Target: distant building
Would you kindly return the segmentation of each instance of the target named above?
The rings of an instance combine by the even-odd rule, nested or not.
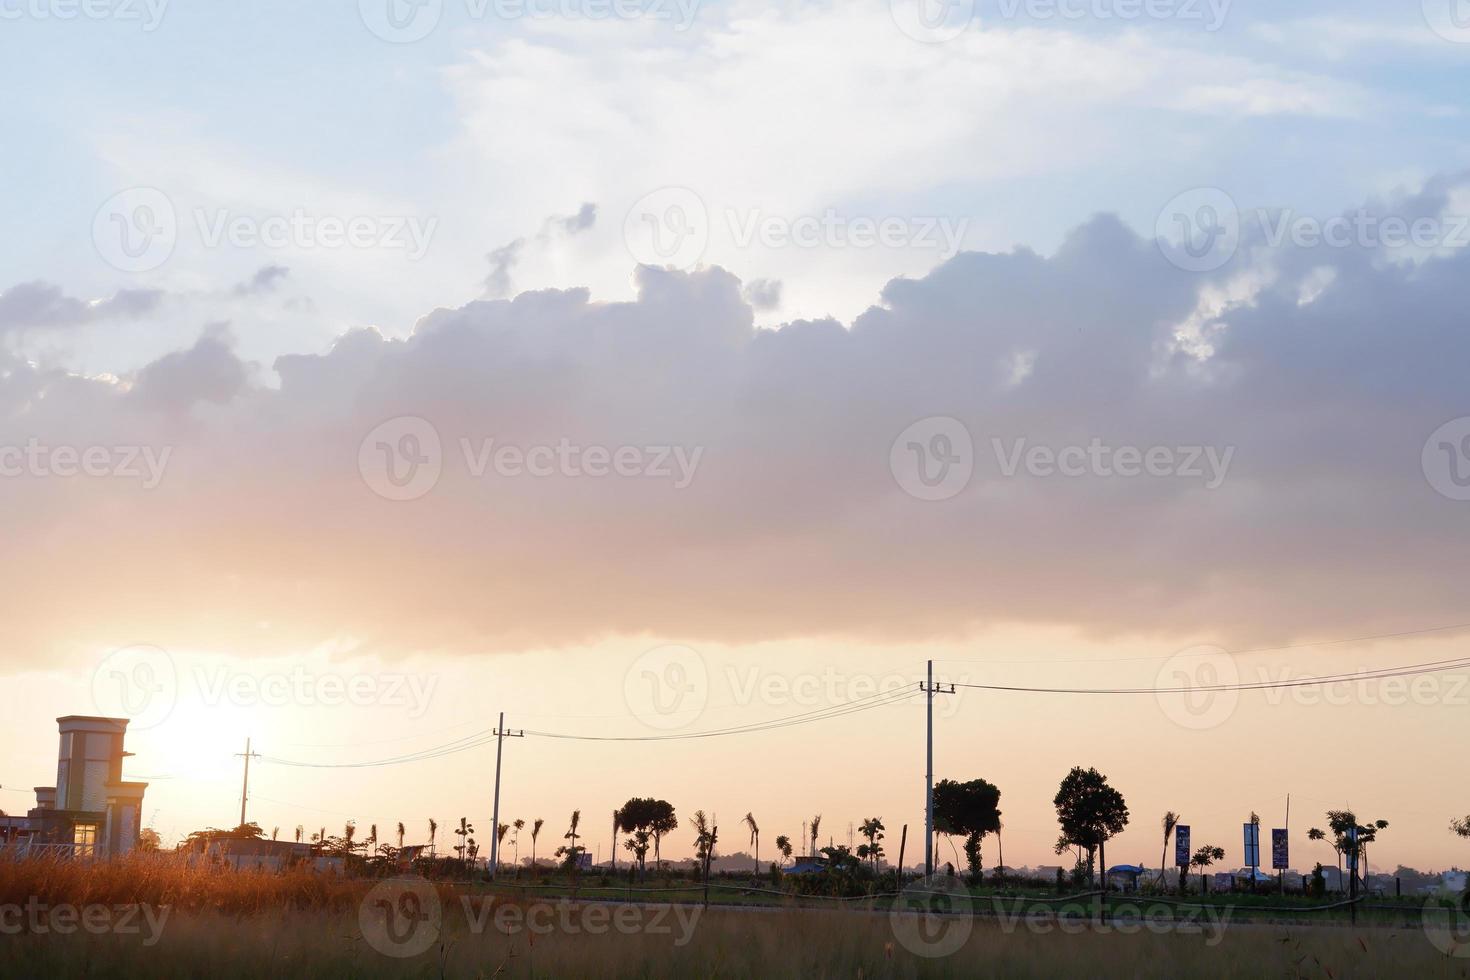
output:
[[[313,844],[259,839],[224,838],[208,842],[203,852],[207,859],[213,862],[219,862],[238,870],[280,871],[297,864],[310,863],[313,858]]]
[[[0,838],[13,844],[42,845],[64,849],[79,857],[126,855],[136,847],[140,838],[142,802],[147,783],[123,781],[124,738],[129,719],[71,715],[58,718],[59,740],[56,786],[35,788],[37,804],[24,818],[4,818]]]

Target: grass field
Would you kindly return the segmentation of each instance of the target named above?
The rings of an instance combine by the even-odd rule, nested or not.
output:
[[[1109,923],[989,915],[935,918],[880,909],[734,908],[593,902],[452,885],[346,880],[303,872],[274,875],[191,869],[157,860],[91,865],[0,864],[0,909],[20,910],[0,919],[0,973],[9,976],[169,977],[347,976],[486,977],[1041,977],[1068,976],[1173,977],[1451,977],[1470,980],[1470,955],[1447,955],[1415,924],[1345,929],[1202,917],[1191,924],[1148,922],[1124,916]],[[146,906],[147,915],[128,915],[135,906]]]

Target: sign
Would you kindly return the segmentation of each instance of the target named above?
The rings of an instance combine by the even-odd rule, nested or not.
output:
[[[1259,854],[1259,824],[1253,823],[1244,823],[1244,864],[1254,870],[1260,866]]]
[[[1190,829],[1188,825],[1178,824],[1175,829],[1176,866],[1183,868],[1188,867],[1190,862]]]
[[[1288,833],[1287,829],[1273,829],[1271,833],[1272,841],[1272,868],[1276,870],[1286,870],[1289,866],[1289,856]]]

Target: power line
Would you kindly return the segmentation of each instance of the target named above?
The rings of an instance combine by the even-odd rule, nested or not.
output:
[[[826,720],[909,700],[919,694],[919,689],[906,689],[872,695],[843,704],[801,713],[782,719],[698,732],[635,736],[611,736],[581,735],[527,730],[525,734],[554,739],[589,741],[668,741],[707,738],[774,730]]]
[[[1356,681],[1381,679],[1451,671],[1470,668],[1470,658],[1462,658],[1430,662],[1395,668],[1383,668],[1370,671],[1299,678],[1288,680],[1171,687],[1099,688],[1064,688],[977,684],[955,682],[956,687],[1023,693],[1107,695],[1136,694],[1191,693],[1280,689]]]
[[[936,663],[953,663],[1003,665],[1038,665],[1147,662],[1165,661],[1178,656],[1207,656],[1221,652],[1234,656],[1240,656],[1307,649],[1328,646],[1361,643],[1470,629],[1470,623],[1460,623],[1440,626],[1276,646],[1266,646],[1236,650],[1192,652],[1188,650],[1169,655],[1140,657],[1002,660],[935,658]]]
[[[592,741],[662,741],[707,738],[767,731],[817,722],[908,700],[920,692],[916,689],[905,688],[866,696],[841,704],[814,709],[777,719],[737,726],[701,731],[634,736],[584,735],[580,734],[525,730],[526,736],[565,740]],[[417,762],[466,751],[495,741],[497,737],[494,729],[466,736],[443,745],[387,759],[343,763],[302,761],[262,755],[262,761],[285,766],[307,768],[369,768]]]

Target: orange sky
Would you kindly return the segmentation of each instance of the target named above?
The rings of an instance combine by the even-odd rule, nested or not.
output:
[[[917,681],[926,656],[944,657],[937,675],[950,681],[1032,686],[1152,686],[1175,647],[1152,642],[1087,643],[1055,630],[995,631],[970,643],[907,649],[798,643],[702,648],[673,662],[705,665],[684,714],[661,715],[639,690],[642,671],[667,669],[652,641],[618,641],[590,649],[380,663],[315,655],[295,661],[253,661],[169,651],[177,683],[138,715],[141,727],[128,736],[130,778],[150,779],[144,818],[170,841],[200,827],[232,825],[238,815],[241,750],[248,735],[256,752],[279,758],[347,762],[383,759],[442,744],[492,726],[500,709],[511,727],[567,733],[650,735],[698,731],[799,714]],[[1080,697],[963,690],[936,703],[935,778],[986,778],[1001,786],[1006,864],[1051,864],[1057,828],[1050,798],[1070,765],[1097,766],[1125,794],[1133,817],[1128,829],[1108,847],[1109,861],[1157,864],[1161,843],[1157,822],[1165,808],[1181,811],[1197,842],[1223,845],[1229,866],[1240,864],[1240,825],[1254,809],[1268,827],[1280,826],[1290,792],[1293,866],[1329,860],[1331,851],[1304,838],[1326,809],[1352,805],[1362,817],[1392,821],[1369,858],[1374,867],[1435,869],[1466,863],[1465,844],[1447,831],[1450,818],[1470,808],[1453,770],[1470,692],[1463,672],[1418,680],[1322,691],[1249,692],[1190,716],[1175,696]],[[745,846],[737,820],[751,809],[762,827],[765,854],[778,834],[799,838],[803,819],[822,813],[824,835],[845,843],[848,825],[877,814],[887,824],[892,858],[905,821],[911,833],[906,862],[922,854],[923,706],[912,701],[804,726],[726,738],[652,742],[578,742],[529,737],[506,743],[501,819],[545,817],[541,853],[555,847],[571,809],[581,808],[591,847],[605,859],[610,811],[631,795],[664,796],[686,817],[700,807],[721,817],[725,854]],[[400,819],[420,841],[432,815],[445,830],[462,815],[488,829],[494,757],[489,745],[427,761],[378,768],[299,769],[260,760],[253,768],[250,818],[290,838],[297,823],[336,834],[348,818],[383,835]],[[94,711],[87,670],[12,676],[5,685],[4,809],[22,812],[31,802],[27,787],[53,782],[56,715]],[[1453,635],[1236,657],[1242,680],[1357,670],[1453,657],[1461,639]],[[682,828],[664,848],[673,857],[689,853],[691,835]],[[996,862],[994,839],[986,842],[986,866]]]

